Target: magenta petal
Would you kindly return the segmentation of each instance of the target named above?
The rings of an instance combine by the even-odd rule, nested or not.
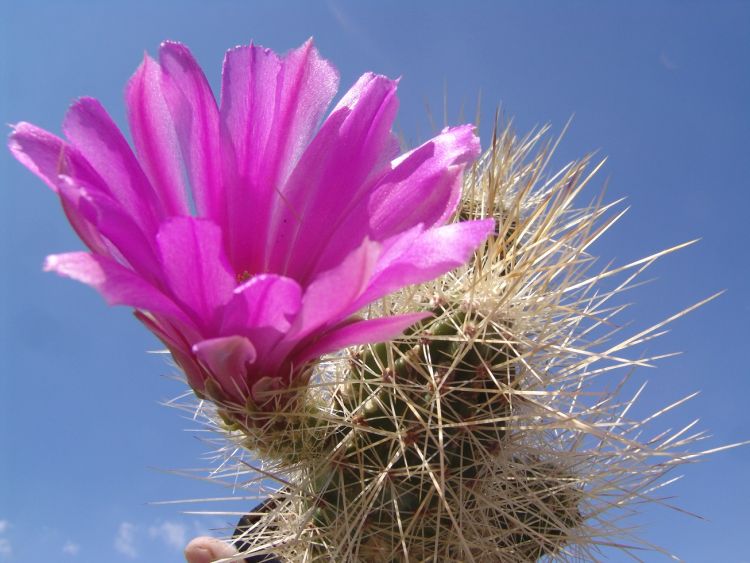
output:
[[[371,195],[369,206],[371,236],[376,240],[384,240],[421,222],[426,228],[447,222],[455,211],[460,198],[462,174],[466,164],[476,158],[480,150],[479,141],[470,125],[446,130],[429,142],[399,158],[392,171],[385,176]]]
[[[135,311],[134,316],[168,348],[178,366],[184,371],[190,385],[197,390],[203,390],[206,373],[199,365],[192,351],[192,347],[187,343],[189,339],[195,341],[201,338],[195,331],[194,326],[183,323],[174,323],[168,322],[163,318],[158,318],[153,315],[144,313],[140,311]]]
[[[292,279],[272,274],[260,274],[236,289],[233,298],[224,308],[224,317],[221,324],[221,332],[244,334],[252,340],[259,354],[257,370],[270,370],[276,360],[283,361],[276,353],[272,357],[271,353],[286,336],[301,307],[302,288]],[[285,351],[289,346],[281,346]]]
[[[47,256],[44,267],[45,271],[54,271],[59,274],[92,286],[98,291],[110,305],[127,305],[153,313],[165,315],[181,320],[187,321],[185,316],[168,297],[136,274],[108,258],[83,252],[73,252]]]
[[[199,361],[215,379],[226,393],[236,398],[248,397],[248,390],[246,386],[246,375],[248,371],[248,366],[254,362],[257,356],[256,351],[252,343],[246,337],[234,335],[235,336],[221,337],[200,341],[193,346],[193,352]]]
[[[272,205],[277,202],[278,192],[313,135],[337,88],[338,76],[329,63],[321,58],[309,40],[301,47],[282,57],[267,49],[254,45],[238,47],[229,51],[224,61],[221,106],[222,138],[226,180],[229,238],[234,243],[229,250],[232,263],[239,269],[263,271],[267,240],[266,233]]]
[[[234,296],[225,308],[222,326],[224,331],[238,331],[243,329],[271,328],[281,333],[287,332],[291,326],[291,322],[301,308],[302,289],[297,282],[289,278],[272,274],[261,274],[254,277],[234,290]]]
[[[338,321],[355,312],[361,307],[353,308],[353,305],[368,286],[381,250],[379,243],[366,240],[363,244],[342,261],[338,266],[319,275],[309,286],[303,296],[302,308],[288,337],[298,339],[306,336],[315,330]]]
[[[163,71],[163,93],[173,119],[195,202],[198,214],[216,220],[220,225],[225,215],[224,200],[222,193],[221,162],[218,107],[210,87],[201,69],[186,46],[173,42],[165,42],[160,46],[159,61]]]
[[[408,285],[419,283],[429,280],[466,263],[473,251],[493,233],[495,223],[493,219],[452,224],[428,230],[422,233],[414,239],[410,237],[398,242],[390,247],[381,258],[370,285],[357,302],[357,306],[361,307],[393,291]]]
[[[10,137],[9,148],[16,158],[38,176],[49,186],[57,192],[66,215],[76,233],[94,253],[108,255],[109,251],[96,228],[80,209],[78,193],[65,188],[74,182],[71,177],[75,177],[79,181],[101,186],[102,182],[90,166],[76,150],[59,138],[33,125],[26,123],[18,123]]]
[[[184,215],[188,213],[188,209],[182,177],[182,171],[178,145],[171,116],[162,91],[161,69],[158,64],[146,55],[143,62],[126,86],[126,102],[131,132],[139,160],[161,200],[164,211],[169,215]]]
[[[86,194],[76,186],[71,178],[64,176],[60,176],[58,193],[65,214],[76,233],[92,252],[106,256],[112,257],[111,248],[104,239],[95,222],[89,218],[84,210]]]
[[[13,155],[30,170],[38,176],[51,188],[57,192],[58,186],[58,177],[62,174],[75,177],[94,185],[101,185],[101,180],[86,161],[76,150],[61,139],[50,133],[29,123],[22,122],[15,125],[9,139],[9,147]]]
[[[310,39],[297,49],[291,51],[284,56],[281,72],[278,77],[273,123],[270,129],[265,150],[273,156],[266,164],[268,174],[261,175],[279,185],[283,184],[299,159],[303,151],[312,138],[338,88],[339,80],[338,72],[327,60],[322,59]]]
[[[9,147],[13,155],[30,170],[40,178],[53,190],[57,191],[58,176],[61,172],[61,160],[65,155],[66,144],[59,138],[33,125],[22,122],[15,125],[9,139]]]
[[[72,178],[60,176],[60,196],[66,205],[66,210],[71,209],[85,219],[93,236],[100,240],[102,235],[110,243],[100,252],[128,265],[140,275],[158,286],[160,270],[152,243],[145,237],[133,220],[121,207],[106,194],[77,183]]]
[[[349,251],[365,236],[381,242],[420,223],[426,229],[446,223],[454,214],[461,195],[462,174],[467,163],[475,158],[479,151],[479,142],[470,125],[445,130],[435,138],[394,161],[394,166],[356,207],[347,213],[345,220],[331,235],[317,268],[328,268]]]
[[[367,190],[377,178],[385,172],[395,154],[394,139],[390,131],[398,106],[396,94],[396,82],[381,76],[367,74],[362,77],[327,119],[302,156],[281,195],[281,199],[276,206],[269,239],[273,244],[273,252],[270,256],[269,271],[280,271],[305,283],[322,268],[315,266],[332,233],[358,201],[367,194]],[[341,254],[336,261],[343,260],[346,254]]]
[[[301,351],[295,356],[295,360],[300,364],[327,353],[342,349],[349,346],[386,341],[399,335],[407,328],[417,322],[432,315],[428,312],[424,312],[390,317],[380,318],[355,322],[333,330]]]
[[[159,212],[159,201],[123,135],[98,101],[90,98],[81,98],[69,109],[64,121],[63,130],[74,146],[86,159],[101,177],[112,194],[134,219],[144,233],[149,234],[155,233]]]
[[[181,217],[172,219],[162,224],[157,235],[157,241],[166,283],[176,298],[184,305],[195,313],[202,323],[208,326],[215,320],[220,309],[231,299],[236,283],[232,270],[229,268],[223,248],[221,229],[210,220],[190,217]]]

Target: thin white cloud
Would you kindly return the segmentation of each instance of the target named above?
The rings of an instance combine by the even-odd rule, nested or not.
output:
[[[131,558],[136,558],[138,555],[135,545],[136,526],[128,522],[122,522],[119,527],[114,542],[115,549],[120,553]]]
[[[80,546],[72,541],[68,540],[62,547],[62,552],[67,555],[76,556],[80,551]]]
[[[0,538],[0,558],[6,558],[12,556],[12,551],[13,553],[12,547],[10,541],[6,538]]]
[[[367,55],[377,60],[379,65],[384,68],[388,68],[389,64],[384,56],[382,47],[375,42],[365,26],[361,25],[346,13],[342,7],[343,2],[335,0],[327,0],[326,5],[329,11],[342,30],[350,36],[363,50]]]
[[[659,56],[659,61],[662,66],[666,69],[670,71],[675,70],[679,68],[678,66],[671,57],[669,57],[665,51],[662,51]]]
[[[12,557],[13,552],[12,547],[10,540],[6,538],[0,538],[0,559],[4,559]],[[9,529],[10,525],[9,521],[4,519],[0,521],[0,534],[5,533]]]
[[[167,545],[178,550],[182,551],[187,543],[187,529],[185,525],[176,522],[166,521],[157,525],[151,526],[148,531],[150,537],[156,539],[160,539]]]

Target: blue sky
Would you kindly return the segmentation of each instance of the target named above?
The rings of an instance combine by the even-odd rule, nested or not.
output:
[[[608,199],[627,196],[632,209],[595,251],[621,263],[698,236],[703,241],[653,267],[654,282],[631,293],[635,324],[646,327],[719,290],[728,290],[723,297],[677,323],[652,349],[686,352],[637,377],[650,380],[643,412],[699,389],[703,393],[668,421],[683,424],[697,417],[712,434],[706,448],[750,438],[750,381],[747,357],[750,310],[748,232],[750,160],[750,2],[507,2],[471,1],[394,2],[186,0],[172,1],[0,0],[0,121],[30,121],[57,133],[68,103],[82,94],[99,98],[120,124],[124,123],[122,88],[146,51],[154,53],[161,39],[187,42],[216,86],[225,49],[251,40],[283,52],[314,36],[320,52],[340,69],[343,89],[367,69],[401,78],[399,128],[410,143],[425,139],[433,130],[425,106],[441,126],[445,91],[448,122],[459,123],[462,106],[471,120],[481,91],[484,145],[498,103],[521,132],[548,121],[559,131],[572,114],[576,116],[557,156],[559,164],[593,150],[610,157],[600,181],[609,180]],[[163,469],[199,467],[206,448],[184,414],[158,404],[182,392],[163,356],[145,354],[158,345],[125,309],[110,309],[92,289],[40,271],[45,254],[81,248],[51,193],[4,151],[0,151],[3,198],[0,213],[0,562],[181,561],[180,545],[195,533],[221,524],[223,519],[182,515],[177,506],[152,506],[153,501],[227,495],[220,487],[168,474]],[[649,509],[635,522],[647,537],[690,561],[747,562],[750,448],[728,451],[685,469],[686,478],[670,488],[681,508],[704,515],[705,522],[665,509]],[[666,560],[646,553],[646,561]]]

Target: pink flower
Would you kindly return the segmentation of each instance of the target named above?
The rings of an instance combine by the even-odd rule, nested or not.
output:
[[[260,394],[300,382],[311,359],[350,345],[391,339],[425,314],[413,314],[365,320],[352,316],[368,304],[406,285],[427,281],[464,263],[493,230],[493,220],[447,224],[457,208],[463,170],[478,155],[479,145],[469,125],[449,129],[413,151],[400,156],[391,128],[397,109],[396,80],[365,73],[323,121],[338,84],[337,71],[308,42],[283,57],[255,45],[233,48],[224,59],[220,105],[187,47],[170,41],[161,45],[158,62],[147,56],[126,87],[126,104],[135,153],[97,99],[81,98],[73,104],[62,123],[66,141],[25,122],[16,125],[9,141],[12,154],[57,192],[69,221],[90,251],[48,256],[45,268],[94,286],[109,303],[133,306],[139,319],[164,342],[196,391],[222,403],[263,403]]]

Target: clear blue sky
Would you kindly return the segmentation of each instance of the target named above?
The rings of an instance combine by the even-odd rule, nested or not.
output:
[[[630,313],[641,328],[723,288],[727,294],[675,325],[651,350],[687,352],[637,376],[650,381],[643,411],[701,389],[703,394],[668,421],[678,425],[698,416],[713,435],[706,447],[750,438],[749,377],[750,259],[748,230],[750,206],[750,2],[489,2],[397,2],[185,0],[164,1],[0,0],[0,122],[30,121],[57,133],[68,103],[81,94],[98,97],[121,125],[124,121],[122,89],[146,50],[153,54],[163,38],[187,42],[216,86],[224,49],[252,40],[283,52],[314,36],[319,50],[340,69],[344,88],[367,69],[401,77],[399,127],[411,143],[423,139],[432,131],[424,106],[427,99],[440,125],[445,89],[449,121],[457,124],[462,105],[471,119],[478,92],[482,93],[485,143],[495,108],[499,103],[521,131],[549,121],[559,130],[574,112],[574,124],[559,153],[558,163],[595,149],[611,157],[600,180],[609,179],[608,198],[627,196],[632,209],[596,251],[622,262],[698,236],[702,242],[654,267],[655,282],[629,295],[637,304]],[[170,372],[163,357],[145,354],[158,345],[125,309],[109,309],[91,288],[40,271],[44,255],[80,248],[50,191],[2,150],[0,154],[2,189],[0,237],[0,562],[178,562],[181,540],[217,523],[216,519],[180,515],[178,506],[150,506],[151,501],[226,495],[225,490],[153,469],[196,467],[204,450],[189,420],[157,403],[181,393],[181,386],[163,376]],[[686,478],[670,489],[680,506],[707,517],[705,522],[664,509],[649,510],[636,521],[646,536],[692,562],[747,562],[750,447],[686,468]],[[646,561],[665,560],[647,553]]]

